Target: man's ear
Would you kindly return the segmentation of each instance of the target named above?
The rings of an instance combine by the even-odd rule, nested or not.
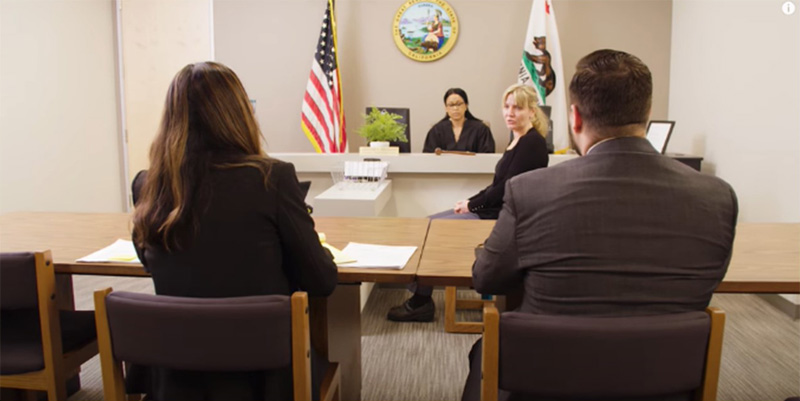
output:
[[[579,110],[577,105],[571,103],[569,113],[569,117],[570,125],[572,129],[569,136],[570,144],[570,148],[572,149],[580,155],[582,155],[581,147],[579,144],[582,140],[583,129],[582,118]]]
[[[577,105],[571,103],[570,108],[569,117],[572,128],[575,134],[580,134],[583,130],[582,118],[579,109]]]

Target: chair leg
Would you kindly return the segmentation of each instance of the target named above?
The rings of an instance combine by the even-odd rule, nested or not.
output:
[[[52,382],[48,384],[47,395],[48,401],[67,401],[67,396],[66,381],[62,377],[60,381],[58,377]]]
[[[721,359],[722,346],[724,333],[725,321],[725,313],[721,309],[714,307],[708,307],[705,312],[709,314],[711,321],[711,326],[706,358],[706,364],[703,377],[703,386],[695,393],[695,399],[702,401],[716,401]]]
[[[458,322],[456,319],[456,309],[481,310],[488,301],[457,299],[457,287],[449,286],[445,288],[445,331],[449,333],[459,333],[480,334],[483,329],[483,323],[477,322]]]
[[[480,397],[481,401],[497,401],[498,397],[499,369],[499,311],[493,306],[487,306],[483,312],[485,327],[483,338],[481,361],[481,393]]]

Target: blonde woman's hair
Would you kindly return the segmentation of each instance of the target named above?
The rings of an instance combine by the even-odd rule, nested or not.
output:
[[[533,126],[540,135],[546,137],[549,127],[549,119],[538,105],[538,95],[534,88],[530,86],[521,84],[514,84],[505,90],[502,97],[502,104],[504,104],[510,94],[515,95],[515,103],[518,107],[533,110],[533,117],[531,121]]]

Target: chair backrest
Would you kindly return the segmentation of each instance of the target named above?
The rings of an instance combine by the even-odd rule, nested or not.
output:
[[[37,296],[36,265],[35,254],[28,252],[20,253],[4,253],[0,254],[0,309],[5,310],[28,309],[36,309],[38,305]]]
[[[49,399],[66,399],[66,381],[60,318],[56,303],[55,275],[52,254],[48,251],[29,253],[0,253],[0,308],[5,316],[3,320],[2,335],[3,346],[0,367],[3,376],[1,380],[4,387],[42,390],[47,391]],[[21,380],[14,377],[26,377]]]
[[[587,398],[598,397],[614,398],[655,396],[673,394],[687,394],[702,389],[707,380],[713,380],[714,398],[719,365],[719,348],[721,344],[721,328],[712,334],[712,322],[714,316],[704,312],[693,312],[665,315],[633,317],[585,317],[529,314],[509,311],[499,318],[498,387],[507,391],[541,397]],[[706,365],[716,358],[716,371],[709,376]],[[716,357],[708,352],[715,347]],[[710,341],[715,342],[714,346],[709,346]]]
[[[272,295],[229,298],[190,298],[118,292],[108,288],[94,293],[98,340],[105,399],[111,401],[125,401],[124,380],[121,365],[121,361],[168,368],[201,371],[243,371],[264,370],[292,366],[294,400],[311,400],[311,382],[308,298],[306,292],[297,292],[290,296]]]
[[[240,371],[263,370],[289,366],[291,362],[291,305],[289,296],[274,295],[211,299],[207,298],[190,298],[119,292],[112,292],[105,300],[113,353],[116,360],[146,365],[177,369],[205,371]]]

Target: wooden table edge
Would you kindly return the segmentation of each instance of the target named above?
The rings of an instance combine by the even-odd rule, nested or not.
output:
[[[767,294],[771,293],[784,294],[800,294],[800,282],[750,282],[724,281],[713,291],[716,293],[760,293]],[[420,285],[443,286],[472,287],[472,279],[464,277],[440,276],[433,276],[417,275],[417,281]]]
[[[472,277],[467,277],[439,276],[425,276],[417,275],[416,279],[417,283],[421,285],[434,286],[447,286],[468,287],[472,287]]]
[[[55,273],[60,274],[88,275],[109,276],[142,277],[150,277],[150,274],[145,270],[143,266],[138,264],[132,265],[110,264],[102,263],[92,264],[84,263],[84,264],[56,262],[54,266]]]
[[[775,293],[796,294],[800,294],[800,282],[778,282],[774,281],[768,282],[750,282],[724,281],[716,288],[715,293]]]

